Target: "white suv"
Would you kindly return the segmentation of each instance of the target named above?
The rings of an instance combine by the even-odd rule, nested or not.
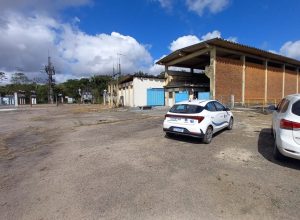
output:
[[[273,114],[272,123],[272,132],[275,138],[275,142],[273,151],[273,155],[275,159],[279,160],[284,158],[284,156],[291,157],[291,158],[300,159],[300,94],[293,94],[295,95],[290,95],[284,98],[278,105],[274,110]]]
[[[210,143],[212,139],[213,134],[225,128],[231,130],[233,127],[233,115],[230,110],[222,105],[222,104],[215,100],[195,100],[191,101],[186,101],[175,104],[169,111],[165,116],[165,119],[163,125],[163,129],[166,133],[167,136],[171,136],[175,134],[195,137],[202,138],[204,143]]]

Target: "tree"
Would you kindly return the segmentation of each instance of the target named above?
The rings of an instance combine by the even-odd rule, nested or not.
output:
[[[6,79],[7,79],[6,76],[7,75],[3,72],[0,72],[0,82],[1,82]]]
[[[27,76],[23,73],[19,72],[15,73],[14,73],[11,78],[11,83],[14,84],[26,84],[30,82],[30,81]]]

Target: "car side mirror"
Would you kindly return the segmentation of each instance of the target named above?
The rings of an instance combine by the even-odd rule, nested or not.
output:
[[[230,111],[230,108],[226,107],[225,110],[226,111]]]
[[[278,108],[274,105],[270,105],[268,108],[268,110],[272,111],[276,111],[277,109]]]

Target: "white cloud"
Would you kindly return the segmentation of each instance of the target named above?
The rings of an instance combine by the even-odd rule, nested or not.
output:
[[[173,4],[172,0],[153,0],[159,2],[162,8],[171,9],[172,7],[172,2]]]
[[[181,48],[189,46],[200,42],[200,40],[197,36],[193,35],[186,35],[188,36],[184,36],[180,37],[173,41],[169,47],[170,50],[173,51],[177,50]]]
[[[226,39],[226,40],[237,43],[238,42],[238,38],[236,37],[230,37]]]
[[[158,59],[154,61],[153,65],[148,69],[148,73],[153,75],[157,75],[164,71],[165,70],[164,66],[156,64],[156,62],[160,60],[166,56],[167,55],[164,55],[162,56]]]
[[[55,47],[54,43],[56,39],[56,31],[59,25],[55,20],[47,17],[40,17],[38,16],[26,18],[18,14],[14,13],[15,14],[9,14],[0,26],[0,67],[5,70],[10,71],[15,70],[17,67],[29,72],[34,71],[39,71],[42,66],[43,60],[47,60],[47,50],[55,51]]]
[[[229,3],[229,0],[186,0],[186,3],[189,10],[195,12],[201,17],[206,9],[210,12],[213,13],[217,13],[225,9]]]
[[[221,38],[221,32],[217,30],[213,30],[215,31],[209,32],[201,37],[201,41],[203,41],[215,38]]]
[[[106,34],[101,34],[93,36],[84,33],[80,31],[74,31],[70,26],[66,26],[58,47],[61,57],[71,65],[72,72],[77,75],[80,75],[84,73],[99,73],[103,74],[111,72],[114,64],[118,63],[118,58],[120,57],[122,72],[132,72],[140,69],[144,69],[152,63],[152,57],[143,45],[138,42],[133,38],[129,36],[125,36],[115,32],[111,33],[110,35]],[[119,53],[123,55],[116,55]]]
[[[300,60],[300,40],[296,41],[289,41],[284,44],[280,49],[280,53],[286,56]]]
[[[201,36],[200,40],[197,36],[193,35],[188,35],[180,37],[175,40],[170,44],[169,49],[172,51],[174,51],[191,45],[196,44],[203,41],[209,40],[215,38],[221,38],[222,36],[220,31],[216,30],[214,30],[214,31],[206,33],[205,35]],[[235,42],[237,42],[237,37],[230,37],[225,40],[227,40]]]
[[[131,36],[126,36],[116,32],[109,34],[88,35],[70,24],[65,23],[61,23],[47,16],[42,16],[26,17],[15,13],[11,13],[7,16],[5,21],[0,22],[0,52],[0,70],[7,72],[11,72],[15,71],[17,67],[32,76],[33,72],[41,74],[39,72],[47,62],[47,54],[49,49],[51,55],[55,66],[61,73],[56,76],[57,80],[63,79],[74,76],[78,77],[89,76],[93,74],[108,74],[112,72],[113,65],[118,63],[117,53],[123,54],[120,58],[123,73],[128,73],[140,70],[147,71],[152,64],[153,60],[146,47]]]

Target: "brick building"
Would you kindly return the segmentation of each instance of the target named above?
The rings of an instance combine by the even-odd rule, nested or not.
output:
[[[285,96],[289,94],[298,93],[299,89],[299,75],[300,61],[266,51],[217,38],[186,47],[178,50],[161,59],[156,63],[165,66],[165,71],[168,72],[170,67],[189,68],[191,73],[197,72],[201,72],[208,78],[210,95],[212,99],[217,99],[226,103],[231,95],[234,95],[236,103],[244,104],[257,102],[258,103],[276,103]],[[168,99],[167,94],[166,92],[166,99]],[[182,72],[184,75],[186,72]]]

